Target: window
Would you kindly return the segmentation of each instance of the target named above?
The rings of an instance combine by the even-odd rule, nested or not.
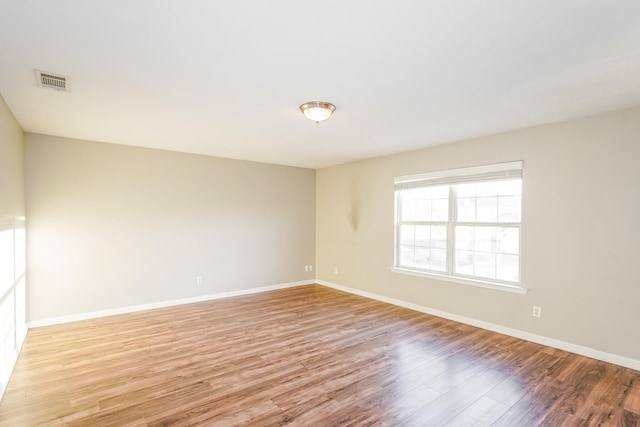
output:
[[[465,281],[511,287],[521,287],[520,272],[521,203],[522,191],[522,162],[505,163],[395,178],[396,215],[395,226],[395,268],[405,271],[458,279]]]

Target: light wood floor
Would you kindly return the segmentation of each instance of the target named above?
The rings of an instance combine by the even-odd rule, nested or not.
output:
[[[68,425],[73,426],[166,426],[170,425],[253,426],[324,426],[347,425],[412,426],[491,426],[640,425],[640,372],[315,285],[266,293],[186,305],[30,330],[16,368],[0,406],[0,426]]]

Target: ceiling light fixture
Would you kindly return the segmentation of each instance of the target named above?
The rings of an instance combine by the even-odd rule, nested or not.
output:
[[[337,108],[332,104],[327,102],[319,101],[314,101],[310,102],[307,102],[301,105],[300,109],[305,116],[309,119],[317,123],[319,123],[329,118],[335,110]]]

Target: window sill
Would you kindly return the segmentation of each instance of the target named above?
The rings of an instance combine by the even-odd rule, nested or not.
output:
[[[395,267],[391,267],[390,270],[395,273],[427,278],[451,282],[461,284],[507,292],[515,293],[525,295],[529,289],[519,286],[498,284],[455,277],[421,272],[409,269]]]

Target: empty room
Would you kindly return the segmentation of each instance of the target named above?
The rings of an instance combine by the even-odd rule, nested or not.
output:
[[[0,8],[0,426],[640,426],[640,1],[365,1],[348,2],[152,0],[78,1],[6,0]]]

